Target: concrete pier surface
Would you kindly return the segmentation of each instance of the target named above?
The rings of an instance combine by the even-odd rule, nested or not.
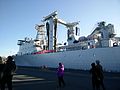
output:
[[[88,71],[79,71],[75,70],[77,71],[71,70],[65,70],[64,81],[65,79],[66,86],[62,88],[61,89],[57,87],[58,85],[57,77],[56,75],[56,71],[55,69],[51,70],[46,70],[45,68],[45,70],[30,68],[18,68],[15,75],[14,74],[13,81],[13,90],[92,90],[91,77],[91,76]],[[105,83],[106,90],[120,90],[120,73],[104,73],[105,78],[104,81],[104,85]]]

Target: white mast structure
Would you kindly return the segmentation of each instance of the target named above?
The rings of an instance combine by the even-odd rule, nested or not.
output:
[[[68,23],[60,19],[57,19],[58,23],[65,25],[68,29],[68,32],[67,30],[68,33],[67,34],[68,38],[67,36],[68,45],[72,45],[74,40],[75,40],[75,36],[78,34],[75,35],[75,31],[74,27],[78,25],[79,24],[79,20],[78,22],[74,22]]]
[[[44,17],[43,21],[47,21],[48,25],[49,26],[46,26],[48,30],[47,29],[48,35],[48,50],[53,50],[53,38],[54,40],[53,36],[54,24],[54,18],[56,17],[57,13],[57,11],[56,11],[52,13],[45,17]]]
[[[55,23],[59,23],[66,26],[68,29],[68,38],[67,36],[68,45],[72,45],[74,40],[75,40],[75,35],[74,30],[75,32],[74,27],[79,24],[79,20],[78,22],[74,22],[68,23],[62,20],[57,18],[57,11],[56,11],[52,13],[45,17],[44,17],[43,21],[47,21],[46,25],[47,24],[50,24],[45,26],[48,28],[48,32],[47,30],[48,34],[48,50],[53,50],[53,45],[55,50],[56,44],[56,34],[55,36],[56,32],[56,29],[55,32],[54,31],[55,27],[54,29],[55,25]],[[57,22],[55,22],[56,19]]]
[[[37,43],[39,44],[38,47],[39,45],[42,49],[46,48],[44,46],[46,45],[45,36],[45,31],[44,26],[46,26],[42,24],[40,25],[37,24],[35,27],[35,28],[37,31],[37,33],[35,41],[40,43]],[[37,45],[38,44],[36,44],[36,45]]]

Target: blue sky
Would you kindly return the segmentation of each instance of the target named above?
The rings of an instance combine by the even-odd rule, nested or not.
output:
[[[78,21],[80,21],[80,26],[79,24],[80,30],[80,35],[82,36],[86,36],[90,34],[93,30],[94,27],[96,23],[104,20],[105,21],[108,23],[110,23],[114,24],[115,30],[115,34],[116,32],[117,36],[120,36],[120,0],[0,0],[0,56],[6,56],[14,54],[19,50],[19,47],[17,45],[17,40],[20,39],[24,39],[24,37],[28,37],[35,38],[36,32],[34,28],[35,26],[35,24],[39,24],[43,18],[43,17],[56,10],[58,11],[58,17],[62,19],[67,22]],[[64,26],[60,25],[62,27],[58,28],[58,41],[61,42],[63,41],[64,43],[66,40],[66,33],[67,29]]]

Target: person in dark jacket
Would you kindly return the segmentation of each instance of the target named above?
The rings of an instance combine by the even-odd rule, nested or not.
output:
[[[64,65],[61,63],[59,63],[59,66],[57,70],[57,73],[59,85],[60,89],[62,85],[61,85],[62,83],[64,88],[65,84],[63,77],[64,75]]]
[[[103,90],[105,90],[105,87],[103,82],[104,78],[102,65],[101,65],[99,60],[96,60],[96,65],[97,73],[100,79],[99,81],[101,82],[99,82],[101,87],[102,87]]]
[[[7,59],[5,66],[3,70],[4,75],[3,73],[3,75],[1,87],[1,90],[5,90],[5,84],[7,84],[8,90],[12,90],[12,83],[13,73],[16,69],[16,66],[14,60],[13,62],[13,57],[12,56],[8,56]]]
[[[93,63],[91,64],[92,68],[91,67],[90,72],[92,75],[92,82],[93,90],[100,90],[99,77],[97,74],[97,70],[95,64],[96,63]]]
[[[1,85],[3,76],[3,72],[4,64],[2,62],[2,57],[0,55],[0,90],[1,90]]]

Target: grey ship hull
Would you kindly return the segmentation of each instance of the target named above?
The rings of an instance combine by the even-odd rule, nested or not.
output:
[[[120,72],[120,47],[113,47],[109,48],[96,48],[84,50],[67,51],[62,52],[50,53],[43,54],[27,55],[15,56],[15,61],[18,66],[24,66],[35,67],[39,67],[45,65],[48,67],[56,68],[57,67],[59,62],[62,62],[65,66],[65,68],[73,69],[88,70],[91,68],[91,63],[97,61],[95,60],[100,60],[101,64],[102,64],[103,68],[105,71],[109,71]]]

